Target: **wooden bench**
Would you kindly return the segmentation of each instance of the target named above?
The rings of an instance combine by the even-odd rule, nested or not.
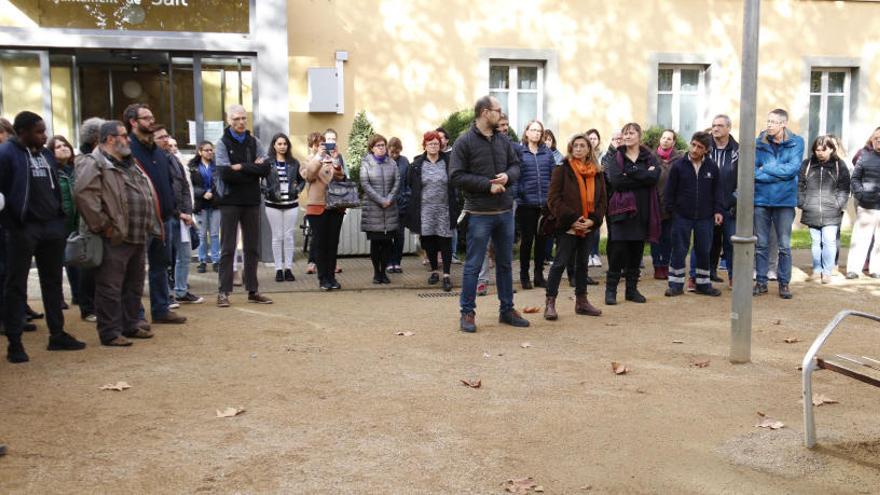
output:
[[[832,333],[844,319],[850,316],[865,318],[880,323],[880,316],[856,311],[845,310],[838,313],[819,335],[813,343],[804,358],[802,364],[802,377],[804,410],[805,446],[812,449],[816,443],[812,387],[811,379],[813,371],[822,370],[833,371],[870,385],[880,387],[880,360],[871,357],[848,354],[838,354],[829,358],[821,357],[817,354]]]

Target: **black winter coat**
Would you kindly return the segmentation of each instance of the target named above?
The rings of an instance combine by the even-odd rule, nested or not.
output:
[[[874,150],[869,151],[865,148],[862,152],[852,174],[851,183],[851,189],[858,206],[867,209],[880,209],[880,153]]]
[[[798,207],[802,209],[801,223],[810,227],[818,228],[830,225],[840,225],[843,212],[847,206],[850,190],[850,174],[845,162],[840,159],[823,163],[813,157],[804,161],[801,167],[798,183]]]
[[[641,146],[639,155],[635,162],[626,157],[625,152],[626,148],[621,146],[611,160],[607,161],[608,167],[605,172],[609,187],[609,201],[614,192],[632,191],[636,199],[637,212],[634,216],[613,222],[609,221],[607,225],[610,241],[645,241],[648,237],[652,195],[657,195],[656,185],[661,171],[659,165],[648,148]]]
[[[193,213],[199,213],[206,208],[215,208],[217,199],[216,184],[212,182],[210,190],[213,197],[209,200],[204,199],[204,195],[207,191],[207,187],[201,174],[199,168],[202,159],[197,155],[189,162],[188,167],[193,190],[194,203],[193,206]],[[213,162],[209,170],[214,178],[214,166]]]
[[[490,137],[484,136],[474,124],[455,141],[450,164],[451,180],[455,186],[461,189],[465,197],[465,209],[470,211],[485,212],[511,210],[513,206],[514,189],[520,178],[520,158],[511,140],[496,132]],[[490,181],[499,173],[506,173],[508,177],[505,192],[500,194],[490,194]]]
[[[405,183],[409,193],[409,198],[405,218],[405,226],[413,233],[421,235],[422,177],[422,168],[427,157],[426,152],[414,158],[408,169]],[[449,214],[450,227],[453,231],[457,229],[457,222],[461,209],[457,196],[457,192],[450,177],[447,188],[447,199]],[[446,165],[447,177],[449,177],[451,167],[448,153],[440,153],[440,159],[444,160]]]

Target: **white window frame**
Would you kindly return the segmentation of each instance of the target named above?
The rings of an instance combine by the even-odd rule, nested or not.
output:
[[[681,131],[680,98],[682,94],[687,94],[696,95],[698,100],[697,115],[698,120],[705,115],[708,102],[707,77],[708,66],[704,64],[659,64],[657,68],[657,84],[654,98],[657,106],[656,119],[658,125],[660,112],[659,101],[659,95],[672,95],[672,127],[677,133]],[[696,92],[682,92],[681,87],[681,70],[698,70],[698,87]],[[663,70],[673,70],[672,89],[668,91],[660,90],[659,85],[659,72]],[[698,131],[700,129],[698,121]]]
[[[508,88],[491,88],[491,76],[488,80],[488,93],[506,93],[507,101],[507,114],[511,123],[520,124],[518,112],[518,93],[525,93],[537,94],[537,119],[544,123],[544,101],[546,97],[544,90],[544,74],[546,62],[541,60],[490,60],[489,67],[490,74],[493,67],[508,67]],[[537,68],[537,90],[523,90],[518,88],[518,72],[521,67]],[[515,132],[520,136],[522,129],[513,128]]]
[[[819,123],[819,128],[814,135],[819,136],[827,134],[827,116],[828,107],[827,105],[829,96],[843,96],[843,112],[842,119],[841,136],[837,136],[844,144],[849,133],[851,86],[852,70],[848,68],[811,67],[810,74],[809,85],[812,80],[812,72],[821,72],[821,86],[819,92],[815,92],[809,87],[807,115],[807,122],[810,122],[809,115],[812,96],[820,96]],[[845,77],[842,93],[831,93],[828,88],[829,84],[829,73],[844,73]],[[813,136],[813,129],[808,129],[807,136]]]

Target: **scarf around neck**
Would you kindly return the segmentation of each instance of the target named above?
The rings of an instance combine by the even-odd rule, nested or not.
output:
[[[585,219],[594,211],[595,199],[595,182],[594,178],[598,171],[597,166],[591,162],[585,163],[578,159],[572,158],[569,162],[570,166],[576,177],[579,191],[582,215]]]
[[[669,161],[673,153],[675,148],[671,147],[667,150],[663,150],[659,145],[656,151],[658,155],[661,159],[665,161]]]

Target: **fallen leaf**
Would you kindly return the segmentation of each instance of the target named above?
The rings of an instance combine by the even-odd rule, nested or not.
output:
[[[545,491],[543,486],[539,485],[534,488],[534,490],[535,492],[542,493]]]
[[[226,409],[216,411],[216,415],[218,418],[233,417],[241,414],[246,411],[242,408],[227,407]]]
[[[784,343],[791,344],[800,342],[800,339],[799,339],[795,337],[789,337],[785,339],[784,338]]]
[[[528,494],[532,489],[536,489],[539,486],[531,476],[526,478],[518,479],[510,479],[501,484],[504,486],[506,492],[514,494]]]
[[[701,361],[696,361],[692,363],[692,366],[699,368],[705,368],[709,366],[710,362],[710,360],[703,360]]]
[[[812,400],[814,406],[820,406],[824,404],[836,404],[839,402],[836,400],[828,397],[824,395],[818,394],[814,394]]]
[[[618,325],[617,323],[607,322],[609,323],[605,323],[605,326],[613,327]]]
[[[100,390],[122,391],[132,387],[128,383],[123,381],[120,381],[114,384],[107,384],[100,387]]]
[[[491,358],[491,354],[487,353],[488,352],[484,352],[483,355],[484,358]]]
[[[628,367],[622,363],[615,362],[611,362],[611,368],[614,373],[618,375],[622,375],[627,373],[632,370]]]
[[[409,337],[415,335],[415,333],[411,331],[403,331],[401,332],[397,332],[396,335],[398,336],[402,336]]]
[[[779,319],[777,319],[773,321],[773,324],[776,325],[781,325],[781,322],[783,322]]]
[[[586,485],[584,486],[583,486],[579,489],[586,491],[592,490],[592,485]]]
[[[476,380],[460,379],[461,383],[466,386],[472,388],[480,388],[481,386],[481,380],[478,379]]]
[[[760,418],[763,418],[754,426],[760,428],[766,428],[774,430],[782,428],[785,426],[782,422],[766,416],[763,412],[758,411],[757,413]]]
[[[674,344],[682,344],[685,342],[680,340],[679,340],[675,340],[671,342]]]
[[[525,307],[522,312],[529,314],[536,313],[540,312],[541,308],[533,306],[528,306],[530,307]]]
[[[525,343],[520,344],[520,347],[526,349],[524,348],[529,348],[533,345],[528,342],[523,342]]]

